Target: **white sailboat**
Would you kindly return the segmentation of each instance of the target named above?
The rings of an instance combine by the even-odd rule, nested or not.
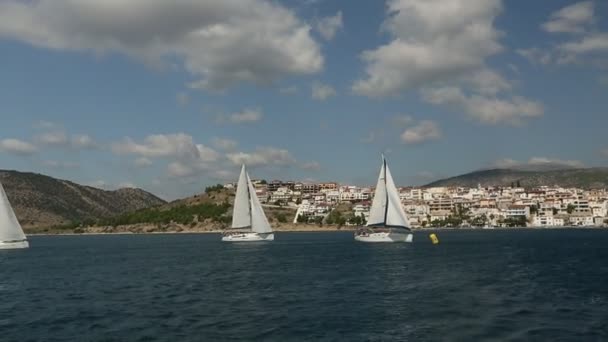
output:
[[[274,234],[257,196],[246,169],[243,164],[238,182],[234,205],[231,230],[223,234],[222,241],[235,242],[262,241],[274,241]]]
[[[355,240],[365,242],[413,242],[413,235],[409,227],[409,221],[401,205],[399,194],[392,177],[385,158],[382,155],[382,164],[371,208],[368,222],[365,228],[358,229],[355,233]]]
[[[29,244],[23,231],[21,226],[18,221],[11,206],[7,196],[1,183],[0,184],[0,249],[13,249],[28,248]]]

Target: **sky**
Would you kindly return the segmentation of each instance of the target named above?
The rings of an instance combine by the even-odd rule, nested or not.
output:
[[[137,186],[169,200],[194,194],[211,184],[235,181],[242,163],[247,163],[252,178],[337,182],[366,185],[375,183],[383,152],[399,185],[420,185],[441,178],[486,168],[550,164],[577,167],[607,166],[608,160],[608,1],[393,0],[377,1],[300,0],[269,1],[261,0],[128,0],[1,0],[0,11],[0,168],[40,173],[106,189]]]

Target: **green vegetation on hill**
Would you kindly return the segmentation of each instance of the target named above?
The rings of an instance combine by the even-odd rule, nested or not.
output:
[[[167,224],[172,222],[180,224],[190,224],[196,222],[202,222],[210,219],[215,222],[224,223],[228,223],[232,218],[226,214],[231,205],[227,203],[219,204],[205,203],[190,206],[182,205],[173,207],[164,210],[160,208],[148,208],[105,219],[100,220],[95,224],[113,226],[134,224],[141,223],[154,223]]]

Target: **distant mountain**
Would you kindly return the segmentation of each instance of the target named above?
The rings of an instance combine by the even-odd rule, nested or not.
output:
[[[458,176],[440,180],[424,185],[428,187],[459,186],[464,187],[477,187],[479,183],[482,186],[508,186],[519,181],[521,185],[525,187],[550,186],[556,185],[564,187],[595,188],[608,188],[608,168],[580,168],[579,169],[541,170],[494,169],[477,171]]]
[[[165,204],[166,202],[152,194],[140,189],[132,188],[125,188],[112,191],[107,191],[62,180],[39,174],[14,171],[0,170],[0,180],[20,222],[25,227],[34,227],[58,225],[83,221],[87,219],[96,219],[120,214],[144,208]]]

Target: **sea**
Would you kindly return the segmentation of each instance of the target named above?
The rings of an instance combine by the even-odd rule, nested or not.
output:
[[[403,341],[608,341],[608,230],[563,229],[557,230],[517,230],[435,231],[441,243],[433,246],[427,232],[415,232],[414,244],[367,244],[354,241],[350,232],[288,233],[277,232],[273,243],[230,244],[221,242],[217,234],[86,235],[80,236],[31,236],[28,250],[0,251],[0,341]]]

